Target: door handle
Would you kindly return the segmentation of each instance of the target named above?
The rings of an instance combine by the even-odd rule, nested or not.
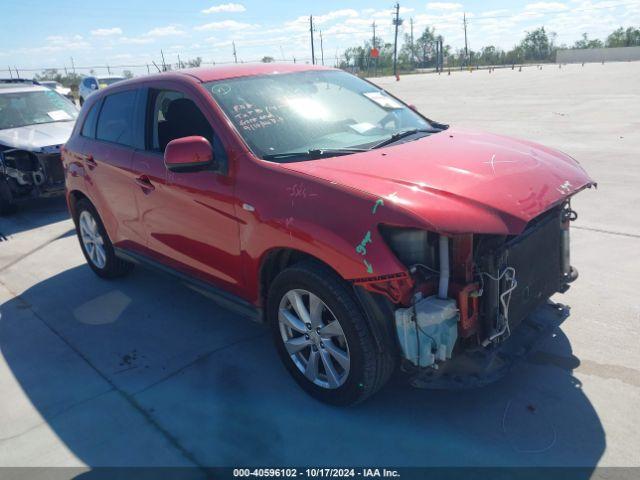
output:
[[[142,176],[136,178],[135,181],[136,184],[141,187],[144,192],[144,193],[148,193],[156,189],[155,188],[154,186],[146,175],[142,175]]]

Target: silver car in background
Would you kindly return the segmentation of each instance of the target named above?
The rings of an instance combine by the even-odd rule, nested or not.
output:
[[[12,212],[20,199],[32,197],[56,195],[64,192],[64,173],[59,150],[68,139],[73,129],[78,113],[77,107],[65,97],[48,88],[29,81],[0,80],[0,215]]]
[[[101,89],[120,81],[125,80],[125,78],[120,76],[88,76],[83,78],[79,85],[79,101],[81,106],[83,105],[85,100],[92,94],[100,89]]]
[[[74,98],[71,88],[65,87],[60,83],[56,81],[50,80],[41,80],[37,82],[37,83],[50,89],[63,96],[67,98],[73,102]]]

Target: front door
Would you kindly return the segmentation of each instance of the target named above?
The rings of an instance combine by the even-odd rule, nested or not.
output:
[[[174,139],[194,135],[205,136],[213,145],[215,159],[223,166],[226,161],[226,152],[210,123],[203,113],[200,105],[177,87],[149,90],[147,114],[147,147],[134,154],[133,167],[138,179],[137,197],[138,217],[146,232],[148,251],[155,259],[185,273],[213,283],[234,293],[240,293],[242,289],[242,270],[240,266],[239,229],[234,207],[234,185],[225,168],[217,170],[212,168],[196,172],[176,173],[168,171],[164,165],[163,152],[168,142]]]

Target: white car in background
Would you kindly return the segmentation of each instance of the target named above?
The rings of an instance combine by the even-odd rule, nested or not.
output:
[[[61,147],[69,139],[78,115],[78,109],[71,101],[49,88],[30,81],[10,79],[6,80],[0,79],[0,215],[13,212],[19,200],[32,197],[60,195],[64,192],[65,177],[61,159]]]
[[[57,81],[48,81],[50,80],[45,81],[40,80],[37,83],[48,88],[65,97],[74,102],[74,97],[70,88],[65,87]]]
[[[79,97],[80,105],[82,106],[87,98],[92,94],[100,89],[120,81],[125,80],[125,78],[120,76],[87,76],[80,82],[79,89]]]

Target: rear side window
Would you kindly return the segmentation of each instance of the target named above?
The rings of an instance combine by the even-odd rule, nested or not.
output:
[[[128,146],[134,147],[134,128],[133,124],[134,112],[136,105],[136,90],[131,90],[110,95],[104,99],[103,104],[97,124],[96,138],[102,140]]]
[[[101,102],[96,102],[91,108],[91,109],[87,115],[82,129],[81,134],[84,137],[91,138],[95,138],[96,125],[99,109]]]

